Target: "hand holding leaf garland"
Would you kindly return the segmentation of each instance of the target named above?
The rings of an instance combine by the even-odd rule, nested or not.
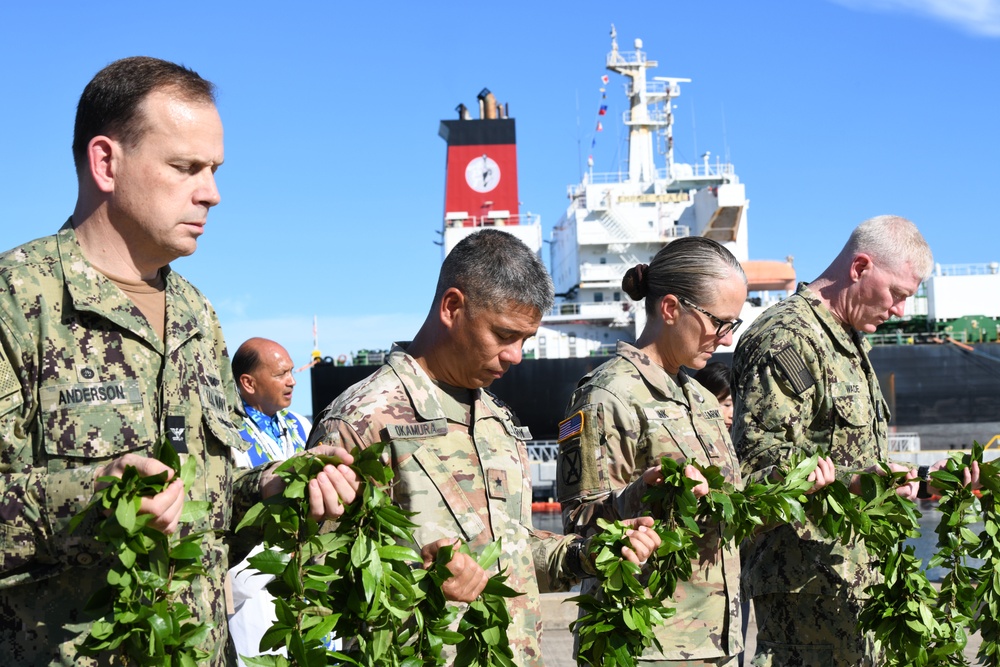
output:
[[[209,655],[199,647],[212,626],[192,618],[191,610],[177,599],[196,577],[206,575],[201,561],[204,532],[190,533],[182,537],[167,535],[149,526],[151,515],[138,513],[142,498],[155,495],[166,488],[167,473],[144,477],[132,466],[127,466],[121,477],[100,477],[99,482],[108,484],[96,493],[92,502],[69,523],[72,531],[92,511],[103,512],[105,516],[97,525],[96,540],[106,543],[115,560],[107,576],[108,587],[88,601],[86,610],[100,616],[80,645],[81,655],[96,655],[105,651],[119,651],[129,664],[193,667]],[[165,438],[160,444],[158,458],[172,469],[184,483],[185,492],[189,489],[196,473],[196,458],[188,457],[182,466],[172,446]],[[186,501],[180,519],[181,525],[196,521],[208,515],[209,503],[202,501]]]
[[[980,661],[988,667],[1000,667],[1000,462],[995,460],[988,463],[983,463],[983,447],[974,442],[970,459],[979,462],[981,493],[979,502],[983,529],[979,536],[979,543],[971,555],[984,561],[974,577],[974,599],[979,602],[975,615],[974,629],[979,631],[982,641],[978,654]],[[932,474],[935,485],[941,488],[940,471]]]
[[[583,614],[571,627],[580,634],[579,660],[594,666],[634,666],[638,657],[651,645],[662,651],[653,629],[675,614],[675,610],[662,605],[661,601],[673,595],[679,582],[689,580],[692,574],[692,562],[698,555],[697,540],[703,536],[699,523],[718,526],[721,532],[720,548],[728,541],[740,541],[761,526],[776,521],[803,520],[807,493],[814,484],[807,478],[817,465],[818,455],[799,462],[779,480],[749,485],[741,491],[727,483],[717,467],[708,467],[692,462],[678,462],[667,456],[661,459],[662,484],[651,487],[643,501],[657,508],[661,518],[654,527],[661,538],[661,546],[651,560],[651,572],[645,586],[639,580],[640,568],[621,558],[621,547],[627,544],[624,524],[599,520],[600,533],[591,540],[591,551],[600,575],[600,592],[596,595],[583,595],[573,598],[582,608]],[[710,490],[708,495],[698,500],[691,491],[699,482],[683,475],[687,464],[695,465],[705,477]]]
[[[913,502],[898,495],[896,491],[899,484],[906,481],[903,473],[893,473],[883,464],[883,475],[860,472],[861,496],[854,496],[851,515],[855,520],[849,529],[861,539],[872,556],[881,575],[881,581],[867,590],[868,596],[859,615],[861,632],[872,632],[886,665],[920,665],[952,663],[929,662],[930,646],[948,644],[952,632],[947,623],[942,623],[935,608],[937,592],[930,583],[912,546],[903,544],[906,539],[919,534],[918,513]]]
[[[498,574],[491,576],[479,598],[469,604],[463,615],[458,629],[461,639],[458,643],[454,667],[516,667],[508,641],[507,630],[512,620],[505,599],[522,595],[504,584],[508,576],[502,571]],[[502,552],[501,542],[497,540],[487,546],[476,561],[485,570],[491,568],[498,560]],[[460,550],[471,556],[468,546],[463,544]],[[439,560],[443,557],[439,551]]]
[[[632,528],[619,521],[611,523],[598,518],[598,526],[602,531],[591,539],[589,553],[593,557],[600,581],[600,595],[581,595],[568,599],[580,605],[583,615],[570,625],[571,630],[579,633],[580,641],[578,659],[585,664],[604,667],[634,667],[636,658],[652,645],[662,650],[652,629],[674,614],[675,610],[663,606],[659,599],[647,594],[645,586],[639,581],[641,567],[621,557],[621,548],[630,544],[627,533]],[[659,575],[655,570],[650,577],[649,589],[659,590]]]
[[[446,602],[439,586],[451,575],[446,566],[453,549],[443,548],[430,571],[419,568],[420,557],[413,546],[411,513],[394,506],[385,490],[394,472],[380,461],[384,442],[353,453],[355,470],[363,480],[357,497],[329,533],[309,517],[307,483],[328,463],[338,463],[329,457],[307,455],[290,458],[275,470],[285,482],[284,492],[253,506],[238,528],[253,524],[263,529],[265,545],[273,547],[250,559],[250,565],[277,578],[266,587],[275,598],[277,620],[260,641],[262,651],[286,646],[290,658],[271,655],[243,659],[247,664],[272,667],[294,664],[302,667],[325,666],[330,660],[340,664],[412,667],[443,664],[441,652],[445,644],[459,644],[459,665],[513,665],[505,631],[510,619],[502,598],[517,594],[502,583],[506,576],[494,575],[482,596],[468,607],[457,633],[449,629],[459,610]],[[347,652],[328,652],[323,641],[331,633],[354,641]],[[501,547],[496,542],[480,558],[483,568],[493,565]]]

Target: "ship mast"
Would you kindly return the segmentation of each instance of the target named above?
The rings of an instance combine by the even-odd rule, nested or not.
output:
[[[623,121],[629,128],[629,160],[628,181],[642,183],[651,182],[656,179],[656,169],[653,150],[653,139],[658,132],[665,136],[666,176],[671,178],[673,171],[673,149],[671,99],[680,95],[680,82],[691,82],[687,78],[657,77],[647,84],[646,69],[658,67],[658,61],[648,59],[643,51],[641,39],[635,39],[635,52],[619,52],[615,27],[611,26],[612,50],[607,57],[606,68],[631,79],[627,93],[630,101],[630,110],[624,114]]]

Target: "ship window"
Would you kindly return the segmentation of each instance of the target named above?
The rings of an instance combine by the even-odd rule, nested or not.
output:
[[[613,293],[613,299],[616,303],[621,301],[621,293],[617,291]]]
[[[538,358],[546,358],[547,343],[547,339],[544,337],[538,337]]]
[[[599,263],[603,265],[607,263],[607,258],[605,257],[600,257]]]
[[[576,348],[576,337],[575,333],[570,333],[568,336],[568,347],[569,357],[577,357]]]
[[[594,301],[595,303],[599,303],[604,301],[604,296],[603,292],[595,292],[594,295]]]

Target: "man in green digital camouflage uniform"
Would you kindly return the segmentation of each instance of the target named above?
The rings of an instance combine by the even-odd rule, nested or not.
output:
[[[159,495],[144,499],[140,511],[154,516],[151,525],[168,534],[176,531],[185,496],[212,503],[209,515],[190,529],[209,531],[203,545],[206,574],[182,595],[197,620],[213,624],[201,647],[210,653],[209,665],[231,664],[233,657],[227,642],[223,581],[229,562],[228,533],[251,503],[280,489],[280,482],[263,468],[236,472],[230,451],[244,446],[234,426],[232,409],[239,404],[218,319],[204,296],[167,266],[175,258],[193,253],[210,208],[220,201],[213,174],[223,159],[222,125],[214,104],[212,84],[181,66],[142,56],[116,61],[97,74],[84,91],[78,109],[73,144],[80,190],[74,214],[56,235],[32,241],[0,256],[0,665],[120,665],[123,657],[108,653],[88,659],[77,654],[77,646],[93,620],[82,611],[91,595],[105,587],[110,559],[95,538],[93,516],[70,534],[66,525],[91,501],[99,476],[120,476],[129,464],[146,476],[167,470],[151,456],[160,438],[167,435],[183,458],[198,459],[196,482],[186,493],[176,478]],[[336,494],[352,501],[356,482],[350,471],[331,468],[312,482],[314,516],[333,517],[343,513]],[[246,549],[260,537],[248,535]]]
[[[891,316],[902,316],[905,299],[913,294],[932,269],[932,253],[911,221],[883,215],[860,224],[834,262],[812,283],[800,284],[795,294],[767,310],[740,339],[733,360],[734,442],[745,476],[759,477],[788,462],[792,453],[827,450],[836,465],[838,477],[857,488],[855,473],[887,459],[887,406],[867,354],[869,346],[864,337]],[[857,630],[859,604],[878,575],[863,545],[854,541],[845,546],[824,536],[814,524],[782,525],[755,538],[746,554],[742,575],[744,592],[754,600],[758,631],[755,666],[849,666],[878,664],[871,638]],[[912,498],[916,493],[916,482],[901,485],[899,494]]]
[[[523,341],[533,335],[553,300],[552,282],[538,258],[514,236],[497,230],[484,230],[468,236],[453,249],[443,263],[432,310],[412,343],[394,346],[386,364],[370,377],[345,391],[321,414],[312,431],[309,444],[342,444],[348,449],[388,440],[388,457],[396,474],[391,495],[404,508],[418,512],[414,534],[418,545],[435,548],[460,537],[475,551],[502,539],[502,556],[497,565],[509,573],[508,585],[526,595],[507,601],[513,618],[508,635],[517,665],[542,665],[539,641],[541,626],[539,591],[565,588],[594,567],[581,554],[583,539],[533,530],[531,518],[531,476],[524,441],[531,438],[527,428],[520,426],[512,412],[485,388],[520,360]],[[450,599],[468,602],[476,598],[485,583],[485,575],[476,563],[465,556],[452,562],[456,588],[444,590]],[[645,559],[659,543],[650,519],[643,519],[632,536],[633,549],[624,548],[623,555],[635,562]]]

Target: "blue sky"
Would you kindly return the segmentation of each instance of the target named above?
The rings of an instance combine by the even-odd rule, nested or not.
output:
[[[693,162],[704,151],[729,157],[748,190],[751,258],[778,259],[793,255],[800,280],[817,276],[860,220],[882,213],[902,214],[918,223],[941,263],[1000,261],[1000,209],[994,201],[1000,179],[1000,2],[993,0],[718,0],[714,2],[512,2],[501,3],[191,2],[77,2],[4,3],[0,8],[0,78],[8,160],[0,184],[0,249],[54,232],[73,210],[76,188],[70,153],[74,107],[84,85],[99,68],[120,57],[141,54],[182,62],[217,83],[226,136],[226,163],[217,174],[222,196],[196,254],[173,265],[207,294],[219,312],[231,351],[252,334],[275,338],[289,349],[296,366],[308,362],[315,314],[323,355],[334,356],[412,336],[427,312],[442,253],[434,243],[443,213],[445,144],[437,135],[439,120],[451,118],[459,101],[474,108],[477,91],[489,87],[517,120],[521,211],[539,213],[547,233],[565,210],[567,185],[577,182],[587,154],[593,152],[596,171],[617,170],[624,155],[624,134],[614,120],[624,108],[621,78],[610,72],[608,121],[590,152],[611,22],[625,51],[640,37],[660,76],[690,77],[676,105],[676,159]],[[310,413],[308,373],[301,373],[293,408]]]

